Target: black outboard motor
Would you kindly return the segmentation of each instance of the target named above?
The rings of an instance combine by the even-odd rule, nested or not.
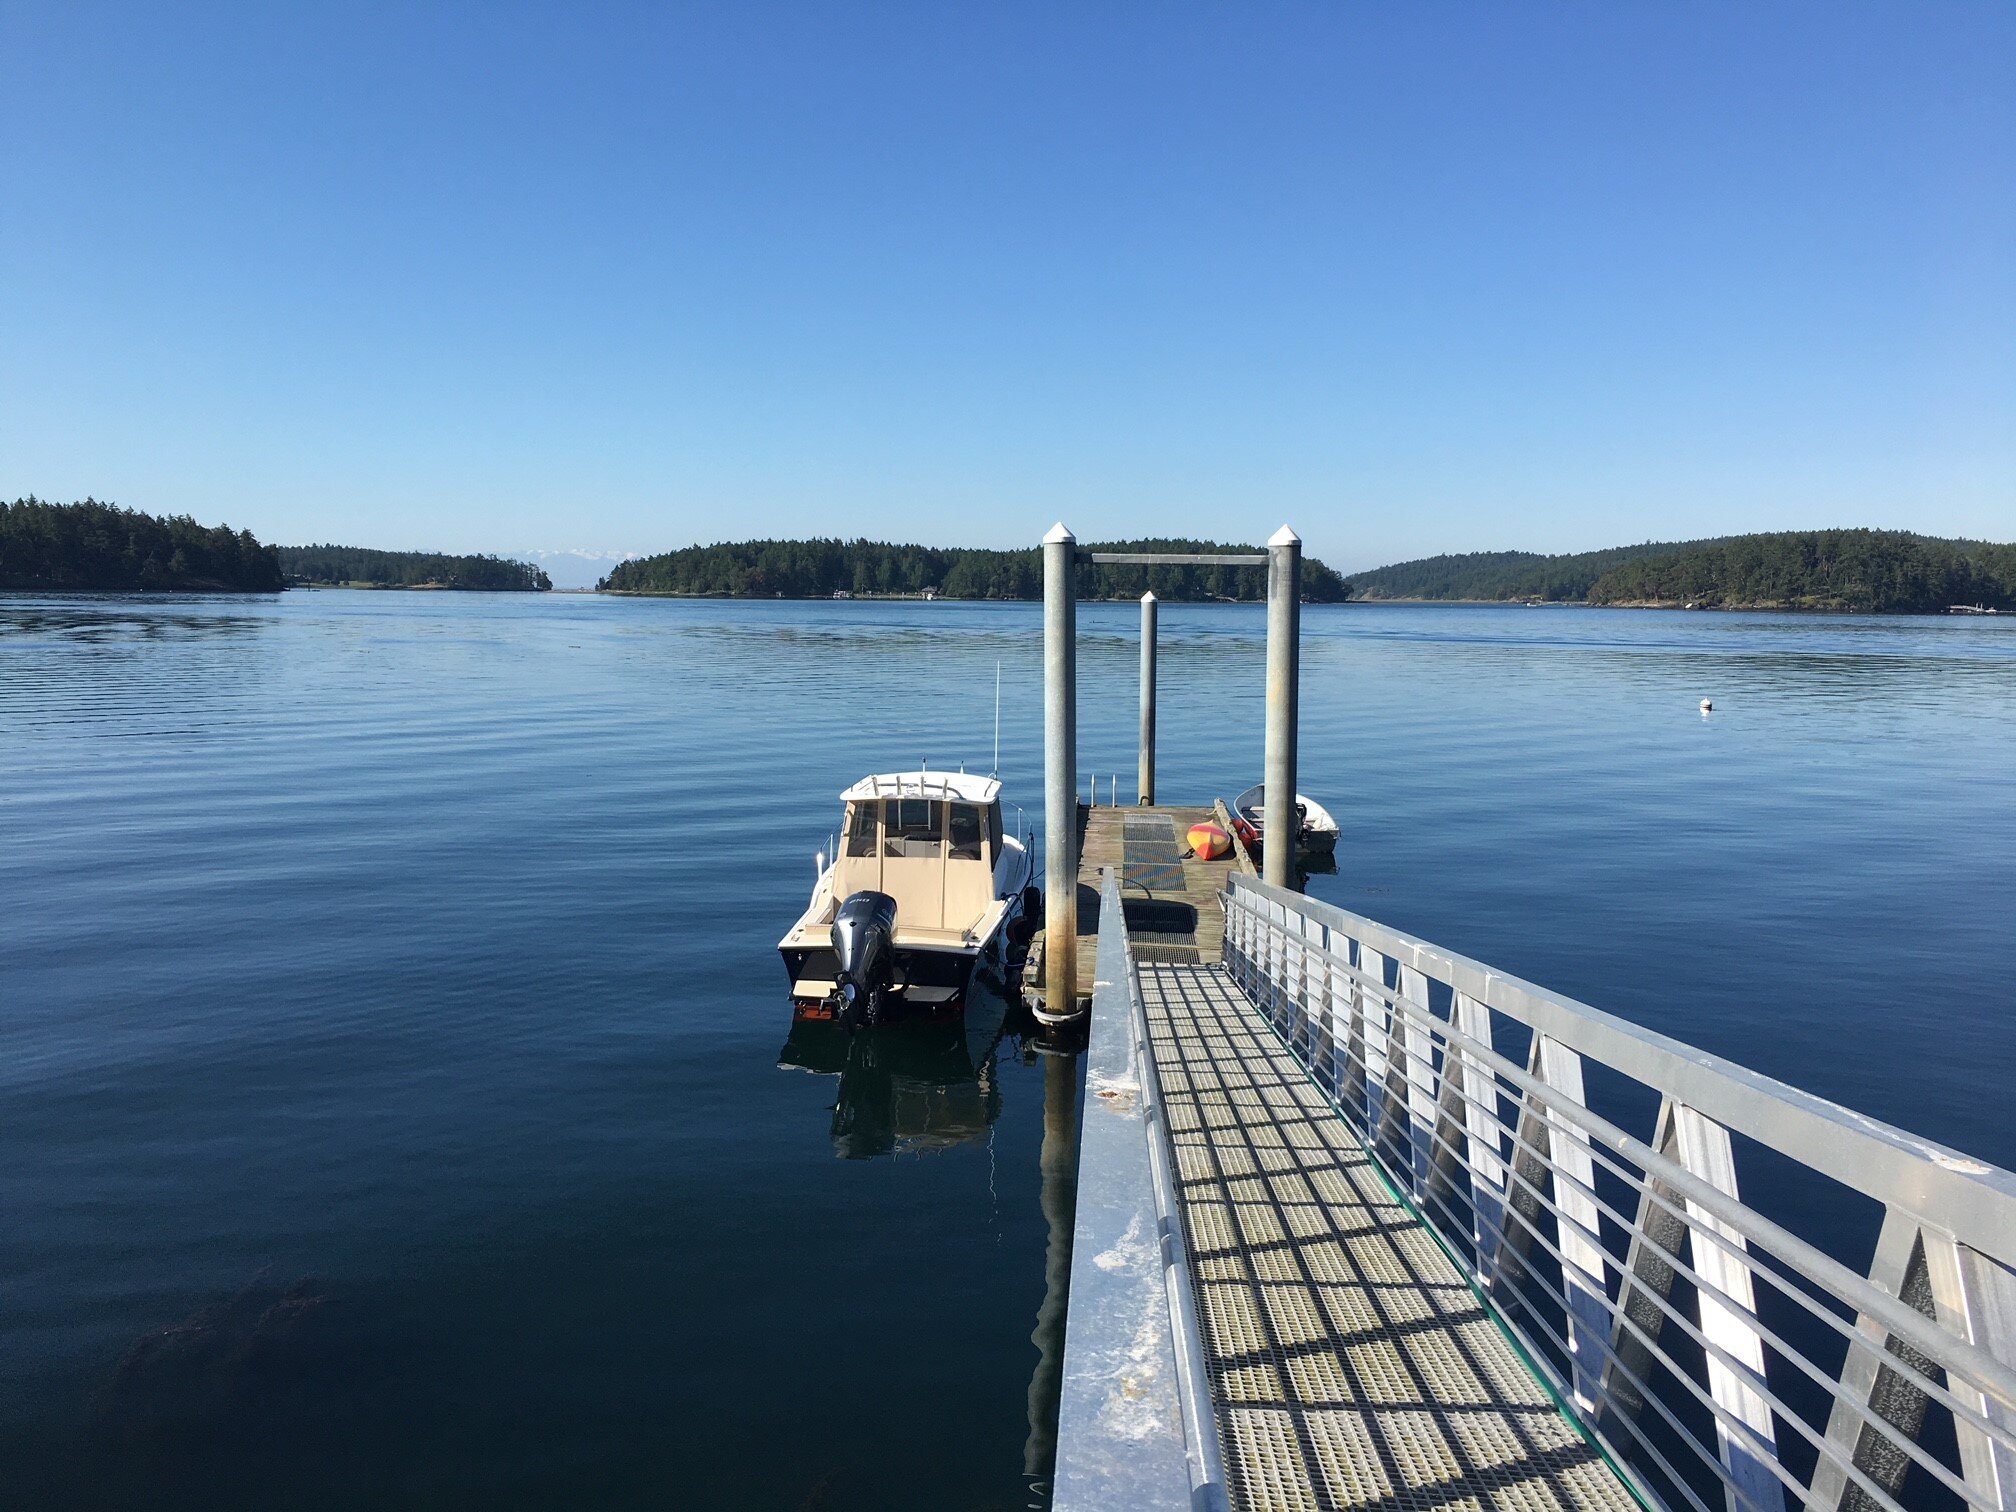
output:
[[[841,904],[831,927],[831,941],[837,960],[838,1018],[849,1031],[879,1019],[885,993],[893,983],[893,939],[897,910],[896,899],[882,892],[865,890],[852,894]]]

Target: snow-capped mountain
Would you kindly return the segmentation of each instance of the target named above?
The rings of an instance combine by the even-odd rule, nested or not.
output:
[[[535,563],[548,573],[556,589],[575,588],[591,588],[617,564],[644,555],[640,552],[614,552],[575,548],[555,550],[529,550],[512,553],[517,558]]]

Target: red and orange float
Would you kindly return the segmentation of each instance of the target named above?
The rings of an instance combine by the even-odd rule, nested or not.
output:
[[[1219,859],[1230,852],[1232,839],[1225,829],[1213,823],[1201,822],[1190,826],[1186,838],[1189,846],[1196,857],[1208,861]]]

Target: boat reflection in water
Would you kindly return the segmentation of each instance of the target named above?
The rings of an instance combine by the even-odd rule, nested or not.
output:
[[[920,1153],[967,1144],[985,1144],[1002,1105],[994,1057],[1011,1029],[1009,1004],[1000,994],[977,982],[967,995],[964,1013],[903,1019],[850,1033],[835,1019],[796,1018],[779,1056],[778,1067],[840,1078],[830,1131],[836,1157],[868,1160],[886,1154]]]
[[[1082,1027],[1041,1027],[1022,1002],[976,982],[961,1014],[914,1017],[850,1032],[837,1020],[795,1016],[778,1067],[840,1078],[831,1127],[834,1153],[845,1160],[986,1144],[1002,1107],[997,1065],[1003,1053],[1043,1067],[1043,1133],[1039,1160],[1041,1205],[1047,1228],[1043,1295],[1029,1339],[1037,1354],[1028,1391],[1024,1477],[1046,1503],[1054,1461],[1077,1180],[1077,1133]]]

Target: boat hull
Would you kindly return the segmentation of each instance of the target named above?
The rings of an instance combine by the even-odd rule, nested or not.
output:
[[[896,985],[891,994],[892,1003],[917,1007],[943,1007],[964,998],[984,953],[982,949],[957,950],[896,946],[891,951]],[[795,1000],[823,1005],[833,990],[839,969],[836,954],[830,947],[780,950]]]
[[[1303,815],[1303,823],[1297,838],[1297,853],[1304,856],[1329,857],[1335,854],[1340,829],[1327,810],[1304,795],[1297,794],[1297,804]],[[1232,811],[1263,845],[1266,837],[1262,787],[1256,786],[1247,790],[1233,801]]]

